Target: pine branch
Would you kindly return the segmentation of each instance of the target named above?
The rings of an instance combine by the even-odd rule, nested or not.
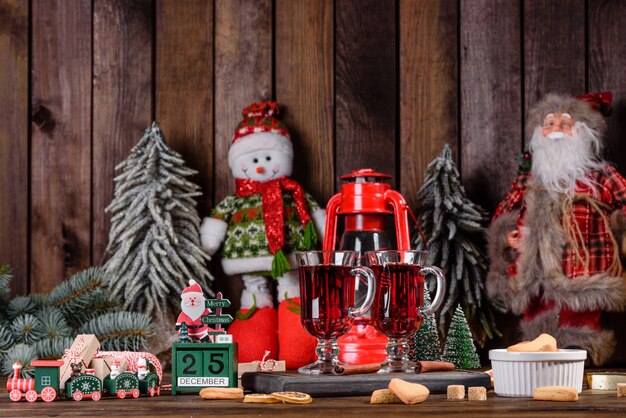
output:
[[[101,344],[102,350],[123,351],[139,351],[142,347],[146,348],[147,340],[154,335],[155,331],[153,326],[150,322],[150,318],[143,314],[131,312],[115,312],[100,316],[86,324],[79,329],[79,333],[84,334],[95,334]]]
[[[65,349],[69,348],[73,344],[74,338],[72,337],[61,337],[54,339],[44,339],[39,341],[35,343],[34,348],[36,352],[39,359],[47,360],[60,359],[63,355]]]
[[[74,332],[69,326],[63,315],[61,309],[49,307],[38,312],[37,316],[42,323],[45,334],[44,338],[47,340],[54,340],[63,338],[73,336]]]
[[[26,314],[34,314],[37,309],[36,305],[29,297],[25,296],[18,296],[9,302],[7,312],[9,320],[13,320],[19,316]]]
[[[92,302],[89,305],[82,308],[77,308],[72,311],[71,315],[66,316],[67,322],[74,328],[78,328],[84,324],[104,314],[112,312],[118,311],[120,306],[119,302],[111,299],[111,294],[108,291],[94,294]]]
[[[23,365],[21,378],[34,377],[34,370],[30,365],[32,361],[38,358],[34,348],[25,344],[18,344],[14,346],[4,355],[2,363],[2,372],[4,376],[13,376],[13,365],[17,360]]]
[[[72,316],[75,311],[83,311],[89,308],[93,302],[103,294],[109,293],[105,288],[105,283],[100,268],[91,267],[75,274],[53,289],[48,298],[48,304],[52,307],[58,308],[62,310],[64,316],[68,317]]]
[[[41,321],[33,315],[29,314],[22,314],[13,320],[11,327],[11,330],[17,343],[33,344],[41,339],[45,337],[46,333],[45,329]]]
[[[0,354],[5,353],[16,343],[10,328],[0,324]]]
[[[43,309],[49,305],[48,299],[48,295],[40,293],[33,293],[28,296],[34,304],[35,305],[37,310]]]
[[[7,308],[9,301],[10,293],[10,289],[9,285],[12,278],[12,272],[10,266],[7,264],[2,264],[0,267],[0,313],[6,316],[7,312]]]

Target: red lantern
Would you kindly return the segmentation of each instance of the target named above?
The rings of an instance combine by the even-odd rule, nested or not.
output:
[[[387,249],[410,250],[410,238],[408,220],[408,206],[404,198],[387,183],[391,176],[368,169],[353,170],[350,174],[340,177],[345,182],[341,187],[341,192],[333,196],[327,204],[325,230],[323,250],[354,250],[363,253],[367,251]],[[369,317],[357,318],[350,332],[338,339],[340,350],[340,360],[350,364],[361,364],[381,362],[385,359],[387,338],[375,330],[369,323]],[[360,282],[357,286],[357,305],[362,301],[358,299],[365,298],[366,290]],[[336,242],[341,233],[338,248]]]

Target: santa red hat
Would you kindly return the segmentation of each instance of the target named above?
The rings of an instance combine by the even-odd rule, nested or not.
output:
[[[185,296],[202,296],[203,292],[200,286],[194,279],[190,279],[189,282],[189,286],[184,289],[181,294],[181,298]]]
[[[253,151],[265,149],[270,150],[278,150],[293,156],[293,147],[290,139],[290,135],[285,125],[278,119],[279,111],[278,105],[272,101],[262,101],[248,105],[242,112],[243,119],[236,128],[229,151],[228,160],[232,170],[234,160],[238,157]]]
[[[611,92],[603,92],[601,93],[590,93],[575,97],[552,93],[547,94],[545,97],[529,110],[527,121],[527,131],[528,135],[532,135],[537,127],[543,125],[546,115],[550,113],[569,113],[575,121],[584,123],[599,134],[597,138],[601,139],[606,131],[607,125],[603,116],[609,116],[612,97]]]

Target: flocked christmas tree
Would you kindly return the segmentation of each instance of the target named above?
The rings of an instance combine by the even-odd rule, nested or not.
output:
[[[442,360],[454,363],[456,369],[475,369],[481,367],[479,357],[476,351],[471,332],[464,313],[460,305],[457,307],[451,320],[442,357]]]
[[[418,218],[427,242],[428,256],[428,264],[438,266],[444,271],[446,278],[446,298],[439,314],[439,322],[442,327],[452,314],[452,309],[460,303],[468,312],[471,319],[476,317],[482,326],[482,330],[487,337],[492,338],[493,332],[498,333],[493,315],[494,304],[487,297],[484,285],[486,274],[486,263],[483,236],[483,225],[488,220],[485,211],[468,199],[460,180],[460,176],[452,157],[450,147],[446,145],[441,154],[428,165],[424,182],[418,194],[419,209]],[[414,243],[415,249],[426,249],[420,234]]]
[[[12,277],[9,267],[0,265],[0,355],[2,374],[7,375],[12,373],[12,364],[19,360],[24,366],[22,373],[28,376],[32,375],[32,370],[28,366],[33,359],[59,359],[66,349],[70,347],[76,334],[95,334],[101,344],[101,350],[120,350],[137,351],[145,347],[149,338],[155,333],[149,317],[140,313],[119,311],[119,305],[112,298],[102,276],[100,269],[92,268],[77,273],[53,289],[49,295],[37,294],[10,299],[9,285]]]
[[[213,279],[206,267],[206,262],[211,260],[200,245],[199,230],[200,220],[197,213],[195,197],[201,195],[199,186],[187,180],[197,172],[189,169],[180,155],[167,146],[157,123],[153,122],[125,161],[115,167],[120,173],[115,179],[115,193],[113,201],[106,210],[112,217],[107,252],[110,256],[104,267],[106,276],[115,297],[123,301],[123,306],[150,314],[179,304],[179,294],[189,279],[193,278],[204,287],[208,294],[213,294],[207,286],[207,281]]]
[[[426,316],[420,328],[411,338],[409,342],[410,348],[410,358],[414,361],[426,360],[429,361],[437,361],[441,360],[441,349],[438,331],[434,314]],[[424,307],[428,307],[431,303],[430,295],[427,289],[424,287]]]

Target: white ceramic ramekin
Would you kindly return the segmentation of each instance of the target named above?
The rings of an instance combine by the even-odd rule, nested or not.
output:
[[[584,370],[584,362],[588,354],[585,350],[571,349],[561,349],[556,352],[508,352],[504,349],[495,349],[489,351],[489,357],[492,363],[494,386],[495,393],[500,396],[511,397],[532,397],[534,388],[545,386],[567,386],[574,387],[579,394],[582,389]]]

